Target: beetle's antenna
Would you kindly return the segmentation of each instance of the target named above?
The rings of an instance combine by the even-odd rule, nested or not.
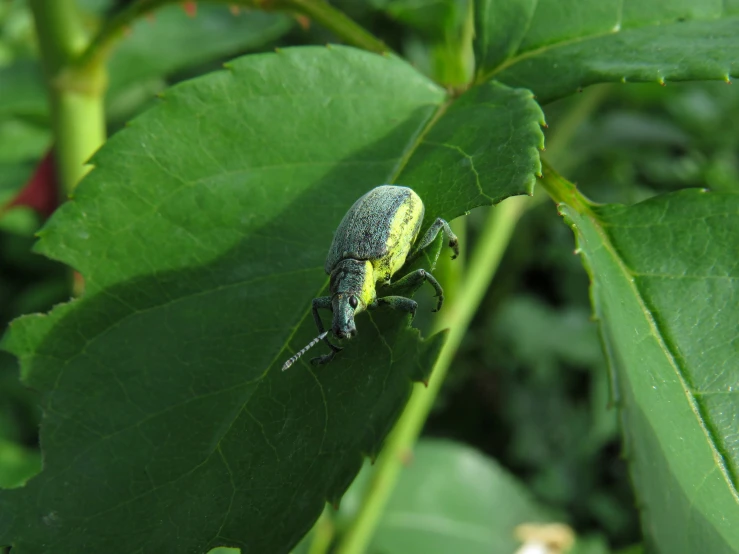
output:
[[[325,331],[312,340],[312,341],[296,354],[285,362],[282,368],[282,372],[286,370],[292,365],[308,350],[321,340],[325,338],[329,331]]]

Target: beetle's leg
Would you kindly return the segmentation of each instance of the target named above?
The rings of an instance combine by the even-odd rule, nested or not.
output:
[[[435,239],[442,228],[448,239],[448,244],[453,250],[454,254],[451,259],[455,259],[459,254],[459,250],[458,239],[451,229],[447,221],[446,221],[438,217],[421,239],[418,246],[408,257],[406,263],[415,260]]]
[[[432,285],[436,292],[436,296],[438,300],[437,308],[432,311],[439,311],[443,303],[444,297],[442,287],[434,277],[429,272],[422,269],[419,269],[410,273],[399,280],[386,286],[385,290],[394,291],[408,291],[408,294],[411,294],[419,288],[424,281],[428,281]]]
[[[326,296],[313,299],[312,308],[313,317],[320,334],[324,334],[325,330],[322,321],[318,312],[319,309],[325,309],[332,310],[331,297]],[[336,353],[342,350],[342,348],[335,345],[330,342],[326,336],[321,340],[333,351],[329,354],[311,359],[312,363],[324,364],[330,361]]]
[[[390,308],[410,313],[413,320],[417,309],[417,304],[414,300],[401,296],[386,296],[377,299],[376,303],[371,307],[385,306],[389,306]]]
[[[333,360],[336,354],[336,351],[333,351],[328,354],[316,357],[315,357],[310,360],[312,364],[317,365],[322,365],[328,363]]]

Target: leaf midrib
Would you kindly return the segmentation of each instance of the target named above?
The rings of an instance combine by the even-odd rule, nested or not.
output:
[[[717,445],[715,438],[707,426],[702,416],[696,399],[685,377],[686,370],[678,363],[678,359],[669,346],[638,287],[631,272],[621,258],[604,227],[605,225],[590,208],[590,204],[586,202],[583,212],[574,210],[581,215],[590,219],[603,247],[608,253],[619,270],[641,309],[651,333],[677,377],[692,411],[695,416],[711,450],[715,462],[715,466],[721,473],[733,498],[739,505],[739,491],[731,475],[728,471],[726,462]]]
[[[646,24],[642,26],[636,25],[631,25],[624,28],[619,20],[610,31],[569,38],[540,46],[531,50],[527,50],[510,57],[494,68],[485,73],[480,74],[474,83],[479,85],[494,78],[498,74],[522,61],[547,52],[582,42],[615,35],[623,31],[627,31],[652,27],[658,27],[695,22],[709,22],[723,19],[727,16],[725,4],[724,2],[721,14],[713,18],[699,19],[692,19],[682,22],[671,21],[664,23],[655,22]]]

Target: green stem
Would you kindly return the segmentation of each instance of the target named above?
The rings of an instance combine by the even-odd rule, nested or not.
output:
[[[450,328],[449,335],[436,363],[427,387],[416,385],[409,402],[400,419],[389,437],[377,462],[372,483],[363,501],[360,511],[337,550],[337,554],[360,554],[365,551],[395,485],[404,462],[408,457],[420,433],[475,312],[490,284],[518,220],[530,199],[523,197],[515,197],[506,200],[491,210],[473,253],[470,257],[465,276],[456,299],[440,313],[437,328]]]
[[[307,554],[325,554],[329,550],[334,534],[334,527],[328,512],[328,507],[326,507],[314,526],[313,529],[313,537]]]
[[[340,11],[334,8],[324,0],[208,0],[212,3],[220,3],[232,5],[238,5],[270,11],[283,11],[300,13],[321,24],[349,44],[381,54],[390,50],[386,45]],[[114,44],[137,19],[150,12],[167,5],[181,3],[183,0],[137,0],[127,6],[106,22],[79,57],[76,64],[79,68],[97,63],[106,58]]]
[[[52,96],[52,112],[55,142],[55,160],[59,179],[65,193],[69,195],[91,168],[87,162],[94,152],[104,143],[106,138],[104,105],[102,96],[91,96],[58,89]]]
[[[347,16],[341,11],[334,8],[327,2],[323,0],[274,0],[276,8],[288,11],[295,11],[309,17],[334,33],[348,44],[376,53],[385,53],[391,51],[385,44]]]
[[[87,45],[87,38],[74,0],[29,0],[34,19],[50,98],[53,131],[55,140],[54,151],[58,177],[63,191],[68,195],[90,168],[85,164],[94,151],[102,145],[106,137],[103,98],[105,83],[104,66],[91,66],[83,70],[72,70],[69,65]]]
[[[570,182],[557,173],[546,160],[542,160],[542,177],[539,182],[553,200],[558,204],[564,203],[574,208],[580,213],[586,213],[591,212],[592,202],[579,192],[574,184]]]
[[[465,18],[460,27],[446,32],[443,38],[432,43],[431,48],[432,77],[437,82],[449,88],[453,93],[458,94],[464,91],[470,83],[474,73],[474,54],[473,50],[474,28],[474,16],[473,1],[468,0]]]

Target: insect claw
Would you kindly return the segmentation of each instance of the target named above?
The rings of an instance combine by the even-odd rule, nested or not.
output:
[[[315,357],[310,360],[312,365],[323,365],[329,362],[334,358],[336,352],[332,352],[329,354],[317,357]]]

